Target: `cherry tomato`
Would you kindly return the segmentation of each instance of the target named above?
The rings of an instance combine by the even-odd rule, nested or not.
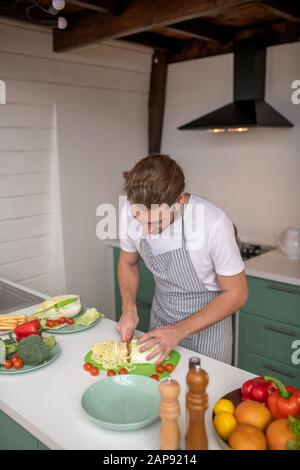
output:
[[[7,360],[3,363],[3,367],[6,369],[11,369],[13,366],[13,364],[11,360]]]
[[[173,364],[169,363],[167,365],[166,363],[165,370],[170,373],[174,371],[174,367]]]
[[[24,362],[20,359],[16,359],[13,365],[13,366],[15,369],[19,369],[23,368],[24,364]]]
[[[126,368],[122,368],[119,370],[119,374],[122,375],[128,374],[128,372]]]
[[[115,371],[111,369],[112,370],[108,370],[107,373],[107,375],[108,377],[116,375],[116,372]]]
[[[99,369],[96,367],[92,367],[90,370],[90,374],[93,376],[95,376],[99,375]]]
[[[19,358],[18,354],[14,354],[11,358],[12,359],[10,359],[12,363],[13,365],[15,361],[19,359]]]
[[[47,320],[46,325],[47,327],[52,328],[55,326],[55,321],[51,320]]]
[[[158,374],[152,374],[151,377],[153,379],[159,381],[160,379]]]
[[[59,324],[65,324],[66,322],[66,318],[64,317],[62,317],[58,320]]]
[[[70,325],[74,324],[74,322],[73,318],[67,318],[66,321],[68,325]]]
[[[89,372],[89,370],[90,372],[93,366],[91,363],[85,363],[83,367],[84,369],[85,370]]]
[[[164,365],[160,364],[159,363],[156,367],[156,372],[159,374],[163,373],[165,370],[165,369]]]

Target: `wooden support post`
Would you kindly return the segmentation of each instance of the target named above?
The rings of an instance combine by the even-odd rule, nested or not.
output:
[[[161,145],[163,120],[164,116],[165,95],[167,76],[167,66],[168,68],[167,54],[165,51],[155,50],[152,59],[152,64],[150,88],[148,110],[148,144],[149,154],[160,153]]]

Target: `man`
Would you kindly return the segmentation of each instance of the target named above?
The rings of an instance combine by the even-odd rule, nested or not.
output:
[[[140,160],[128,174],[126,182],[127,202],[123,207],[121,226],[121,250],[118,269],[119,284],[122,300],[122,314],[117,327],[122,340],[130,340],[139,321],[136,303],[136,294],[139,281],[138,263],[140,255],[154,276],[155,284],[155,293],[151,310],[150,331],[140,337],[141,352],[155,347],[146,359],[159,363],[166,359],[170,351],[178,345],[227,363],[232,362],[232,314],[246,303],[248,293],[243,261],[236,243],[233,224],[219,207],[207,199],[185,192],[185,179],[182,169],[174,160],[165,155],[153,155]]]

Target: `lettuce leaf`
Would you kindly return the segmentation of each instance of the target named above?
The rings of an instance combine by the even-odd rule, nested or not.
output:
[[[102,313],[97,311],[96,308],[88,308],[85,313],[75,320],[75,324],[77,325],[84,326],[88,326],[90,325],[100,318],[104,316]]]

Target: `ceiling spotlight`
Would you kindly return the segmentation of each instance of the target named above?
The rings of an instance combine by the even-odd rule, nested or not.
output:
[[[44,8],[38,1],[39,0],[34,0],[34,4],[29,6],[26,10],[26,15],[29,20],[36,23],[48,26],[62,30],[67,28],[68,22],[65,17],[60,16],[56,16],[65,6],[65,0],[52,0],[51,4],[48,8]],[[31,13],[37,11],[40,10],[49,15],[55,16],[55,18],[47,18],[33,17]]]
[[[54,19],[44,19],[39,21],[39,23],[45,25],[49,26],[53,28],[57,28],[61,30],[66,29],[68,25],[68,24],[67,20],[63,17],[58,17]]]
[[[48,9],[48,12],[52,15],[56,15],[62,10],[65,8],[65,0],[52,0],[52,4],[51,5]],[[63,29],[65,28],[60,28]]]

